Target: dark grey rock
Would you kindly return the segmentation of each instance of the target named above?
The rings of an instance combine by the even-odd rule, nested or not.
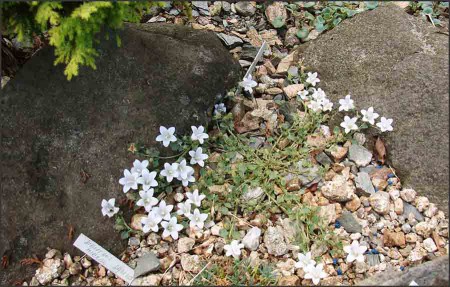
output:
[[[421,194],[426,196],[448,213],[449,181],[449,60],[449,37],[419,17],[413,17],[394,4],[390,3],[371,11],[361,13],[350,19],[344,21],[332,30],[322,35],[318,39],[301,46],[304,67],[318,72],[321,81],[320,86],[335,103],[350,92],[358,110],[372,106],[382,116],[393,119],[394,132],[381,134],[386,143],[388,164],[392,165],[405,187],[412,187]],[[375,137],[379,133],[374,129],[369,129],[366,145],[372,149]],[[337,124],[341,120],[336,118]]]
[[[360,195],[369,196],[374,193],[375,193],[375,190],[371,180],[369,174],[365,172],[358,172],[356,177],[355,179],[356,191],[357,195]]]
[[[431,261],[424,263],[412,268],[408,268],[404,271],[391,270],[382,272],[376,275],[357,283],[358,286],[409,286],[412,281],[414,281],[420,286],[449,286],[449,256],[445,255],[437,258]]]
[[[362,227],[355,218],[352,213],[344,211],[341,216],[337,219],[343,228],[349,233],[361,233],[362,231]]]
[[[419,221],[419,222],[424,220],[424,216],[417,210],[417,208],[410,204],[404,201],[403,202],[403,217],[408,218],[409,213],[413,213],[417,221]]]
[[[150,273],[150,272],[158,270],[160,266],[160,261],[153,252],[150,252],[140,257],[136,260],[136,267],[134,271],[134,277],[136,278],[143,275]]]
[[[256,11],[256,7],[251,3],[247,1],[243,1],[235,3],[235,7],[237,14],[244,16],[249,16],[254,15]]]
[[[368,165],[370,162],[372,157],[372,153],[364,147],[360,145],[356,144],[352,144],[349,148],[348,157],[351,161],[355,162],[355,164],[359,167]]]
[[[243,41],[239,37],[225,34],[223,33],[218,33],[217,35],[227,48],[230,49],[234,48],[243,44]]]
[[[263,146],[265,141],[265,138],[263,137],[251,137],[250,140],[249,146],[254,149],[257,149]]]
[[[253,45],[249,44],[245,43],[242,48],[241,59],[253,61],[257,54],[259,49],[259,47],[254,47]]]
[[[99,47],[99,56],[96,60],[97,69],[81,68],[78,76],[69,81],[65,77],[62,65],[54,66],[54,50],[50,47],[44,48],[31,58],[1,92],[0,101],[1,130],[0,167],[1,180],[0,255],[10,254],[10,266],[0,273],[0,285],[7,284],[31,274],[33,268],[26,269],[21,267],[18,261],[44,252],[48,246],[64,251],[73,252],[72,242],[66,238],[70,224],[75,230],[74,239],[82,232],[116,255],[123,251],[124,242],[113,228],[114,220],[103,217],[100,211],[100,200],[124,196],[118,181],[122,176],[124,168],[130,168],[135,158],[127,149],[133,141],[160,148],[163,155],[169,151],[155,141],[160,125],[175,126],[178,134],[189,133],[191,125],[207,124],[214,105],[215,95],[224,93],[238,82],[240,69],[213,32],[195,30],[180,25],[142,24],[127,26],[121,34],[122,47],[118,48],[115,42],[102,40]]]
[[[204,16],[209,16],[210,14],[209,10],[208,3],[207,1],[193,1],[191,2],[194,7],[197,8],[199,13]]]
[[[317,161],[319,163],[324,166],[327,165],[331,165],[333,162],[328,156],[325,152],[320,152],[322,153],[317,154],[315,158]]]

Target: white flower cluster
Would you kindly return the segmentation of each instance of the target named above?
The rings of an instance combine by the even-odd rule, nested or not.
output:
[[[178,239],[178,232],[183,229],[183,225],[177,223],[177,216],[172,216],[173,205],[167,205],[164,200],[159,201],[154,195],[155,190],[152,188],[158,186],[157,175],[157,171],[148,171],[149,161],[147,160],[140,161],[136,159],[133,163],[133,168],[124,170],[124,176],[118,181],[123,187],[123,192],[126,193],[132,190],[139,190],[140,199],[136,203],[137,206],[143,207],[148,214],[147,217],[140,219],[144,233],[159,231],[159,224],[164,230],[161,236],[165,237],[170,236],[174,239]],[[203,229],[207,214],[202,214],[197,207],[191,215],[191,203],[201,208],[201,201],[206,197],[202,193],[200,196],[197,189],[193,193],[187,192],[186,194],[188,198],[185,203],[179,203],[177,214],[185,216],[190,220],[190,227]],[[186,159],[182,159],[181,162],[169,163],[164,163],[164,169],[159,173],[170,183],[175,178],[181,182],[183,186],[187,187],[190,182],[195,182],[194,172],[194,168],[187,165]],[[172,142],[176,142],[175,131],[174,127],[167,128],[160,126],[160,135],[155,139],[167,147]],[[208,155],[203,153],[203,149],[199,146],[197,149],[189,151],[191,165],[197,164],[203,168]],[[111,217],[119,211],[119,207],[115,207],[115,198],[108,200],[103,199],[101,204],[103,216]],[[191,140],[203,144],[208,137],[203,126],[196,127],[192,126]]]
[[[305,273],[304,279],[311,279],[314,285],[318,284],[322,278],[326,278],[328,275],[323,269],[323,264],[316,264],[315,260],[312,259],[311,252],[309,252],[305,254],[300,253],[298,254],[298,258],[299,260],[295,265],[296,268],[302,268]]]
[[[367,249],[367,247],[359,244],[358,240],[354,240],[351,244],[352,245],[344,246],[343,249],[346,253],[348,253],[346,260],[350,263],[356,260],[358,262],[364,262],[365,258],[364,259],[364,254]]]
[[[315,112],[324,111],[331,111],[333,107],[333,103],[327,98],[325,93],[321,88],[315,89],[316,84],[321,81],[317,76],[317,72],[312,73],[308,71],[306,82],[308,85],[313,87],[308,90],[306,89],[299,91],[298,95],[303,101],[308,102],[308,108]],[[375,112],[373,107],[369,107],[367,110],[361,109],[362,121],[370,123],[371,125],[375,125],[383,132],[392,131],[393,129],[392,124],[394,119],[388,119],[382,116],[379,122],[375,124],[375,120],[379,117],[379,114]],[[357,124],[358,116],[353,117],[351,118],[346,115],[343,122],[339,125],[344,129],[345,134],[354,130],[358,130],[359,128]],[[338,101],[340,105],[338,110],[348,112],[354,110],[355,108],[353,99],[351,99],[351,95],[348,95]]]

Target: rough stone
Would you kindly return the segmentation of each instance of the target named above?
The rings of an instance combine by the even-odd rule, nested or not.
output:
[[[375,190],[371,180],[369,174],[365,172],[358,172],[356,178],[355,177],[356,193],[358,194],[368,196],[375,193]]]
[[[411,213],[417,221],[423,221],[424,219],[423,215],[412,205],[408,203],[404,202],[403,203],[403,217],[408,218],[408,217]]]
[[[375,193],[370,196],[369,199],[370,204],[377,213],[382,214],[387,214],[389,213],[390,201],[390,197],[388,193],[380,191],[380,192]]]
[[[330,200],[341,202],[345,202],[351,200],[354,194],[355,187],[351,181],[348,181],[344,175],[336,175],[332,181],[325,182],[325,183],[321,190],[323,196]]]
[[[181,257],[181,265],[184,271],[195,273],[198,273],[201,269],[202,267],[200,257],[197,255],[182,254]]]
[[[419,222],[415,227],[415,229],[416,233],[424,237],[425,238],[429,237],[431,235],[432,229],[429,223],[427,222]]]
[[[416,191],[412,189],[402,189],[400,192],[400,197],[405,201],[409,203],[413,202],[416,196]]]
[[[5,232],[0,232],[0,254],[10,250],[10,267],[0,274],[0,284],[10,284],[19,277],[13,274],[19,267],[18,261],[36,254],[43,253],[47,245],[62,250],[72,250],[72,241],[60,239],[67,238],[67,230],[71,224],[76,232],[82,232],[115,254],[123,251],[124,243],[113,227],[114,221],[103,218],[98,206],[102,199],[116,197],[122,193],[118,180],[136,157],[126,150],[131,142],[140,142],[161,147],[155,140],[161,126],[175,126],[179,134],[190,132],[191,125],[207,124],[208,112],[212,110],[216,95],[223,94],[239,80],[240,68],[212,32],[195,30],[180,25],[158,24],[128,24],[120,34],[122,45],[119,49],[114,40],[106,41],[102,35],[98,48],[99,56],[95,58],[97,70],[82,66],[78,76],[69,81],[65,78],[63,65],[54,66],[54,49],[49,46],[39,50],[1,91],[0,100],[0,111],[2,126],[0,171],[2,175],[1,210],[0,226]],[[20,276],[26,275],[21,271]]]
[[[287,18],[287,12],[284,6],[284,2],[274,2],[274,3],[268,6],[265,11],[265,16],[266,14],[267,20],[276,28],[280,28],[275,25],[274,24],[275,21],[285,22]]]
[[[348,158],[354,162],[355,162],[358,167],[365,166],[369,164],[372,158],[372,153],[369,151],[363,146],[355,144],[353,144],[349,147]]]
[[[160,266],[160,262],[159,260],[153,252],[149,252],[144,255],[138,258],[136,262],[137,262],[136,267],[134,272],[134,276],[137,277],[141,276],[153,271],[158,270]]]
[[[388,150],[387,160],[401,179],[404,186],[412,186],[420,193],[428,197],[431,202],[437,203],[442,210],[448,212],[449,172],[449,150],[445,148],[449,146],[449,88],[448,35],[441,33],[428,22],[420,18],[409,15],[391,2],[376,9],[359,14],[343,22],[317,39],[300,47],[303,64],[318,72],[321,86],[334,103],[350,91],[358,109],[372,106],[382,116],[393,119],[394,132],[381,134]],[[366,145],[372,147],[378,131],[370,128]],[[352,61],[341,62],[351,54]]]
[[[289,276],[284,276],[279,279],[278,284],[280,286],[299,286],[301,281],[299,277],[295,275],[291,275]]]
[[[383,235],[383,242],[384,246],[393,247],[397,246],[400,247],[405,247],[406,243],[405,240],[405,236],[403,232],[395,232],[388,230],[386,230]]]
[[[185,253],[191,250],[195,243],[195,239],[194,239],[187,237],[183,237],[178,240],[177,247],[178,253]]]
[[[282,232],[278,229],[274,227],[268,227],[264,235],[264,242],[265,246],[267,249],[268,253],[277,256],[281,256],[287,253],[288,249],[288,247],[284,239]]]
[[[218,33],[217,35],[227,48],[232,49],[243,44],[243,43],[242,39],[236,36],[230,35],[228,35],[224,33]]]
[[[243,2],[239,2],[235,3],[235,8],[237,13],[243,16],[249,16],[254,15],[256,11],[256,6],[255,8],[256,3],[255,2],[247,1],[241,1]]]
[[[437,249],[437,247],[435,243],[432,238],[428,238],[423,241],[423,247],[429,252],[435,252]]]
[[[361,224],[357,221],[352,213],[344,211],[341,216],[337,219],[346,232],[351,233],[360,233],[362,232],[362,228]]]
[[[260,241],[261,229],[257,227],[252,227],[247,233],[242,240],[242,242],[246,248],[253,251],[256,250],[259,246]]]

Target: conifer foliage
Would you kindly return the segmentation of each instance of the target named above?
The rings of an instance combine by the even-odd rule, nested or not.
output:
[[[80,66],[84,65],[96,69],[95,58],[97,54],[95,47],[96,41],[95,36],[100,32],[106,30],[116,31],[122,27],[124,22],[139,22],[144,12],[148,12],[152,6],[163,6],[162,2],[144,1],[126,1],[62,2],[57,1],[45,2],[32,1],[34,2],[4,2],[0,4],[2,16],[2,33],[11,36],[17,36],[18,41],[23,41],[29,37],[46,34],[49,40],[49,44],[55,47],[55,65],[61,63],[66,65],[64,72],[68,80],[78,75]],[[116,33],[117,46],[120,46],[120,39]]]

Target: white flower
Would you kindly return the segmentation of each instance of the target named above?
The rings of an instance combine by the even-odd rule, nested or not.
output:
[[[323,111],[331,111],[333,106],[333,104],[329,99],[325,98],[319,103],[323,106],[322,107]]]
[[[299,91],[297,95],[299,95],[302,100],[304,100],[304,101],[309,99],[308,94],[309,94],[308,90],[304,89],[304,90]]]
[[[174,163],[170,164],[169,163],[165,163],[164,166],[164,170],[162,170],[160,174],[166,177],[168,183],[169,182],[170,182],[175,178],[179,176],[178,167],[178,163]]]
[[[206,197],[204,194],[200,194],[200,196],[197,188],[196,190],[193,191],[193,193],[189,192],[186,193],[187,198],[186,203],[194,204],[195,205],[199,207],[201,206],[201,201]]]
[[[345,129],[345,133],[349,133],[352,130],[358,130],[358,126],[356,125],[357,117],[349,118],[351,117],[346,116],[345,115],[344,120],[340,125],[341,127]]]
[[[320,279],[325,278],[329,275],[323,270],[323,264],[316,264],[318,265],[314,267],[313,265],[308,266],[305,271],[306,272],[304,278],[307,279],[312,279],[314,285],[317,285],[320,281]]]
[[[147,190],[143,190],[139,191],[139,194],[141,198],[137,201],[136,205],[139,206],[143,206],[147,212],[150,212],[153,206],[157,205],[158,203],[158,199],[154,197],[153,198],[154,191],[155,190],[151,188]]]
[[[115,215],[119,210],[119,208],[114,206],[115,204],[115,198],[112,198],[107,201],[108,200],[103,199],[101,203],[102,211],[101,209],[103,216],[113,217],[111,216]]]
[[[365,110],[361,110],[361,114],[363,115],[362,121],[367,122],[368,122],[373,125],[375,124],[375,118],[376,120],[379,116],[379,114],[374,112],[374,111],[373,107],[369,107],[367,111]]]
[[[138,173],[136,174],[141,175],[144,170],[147,170],[147,166],[149,165],[149,161],[147,160],[143,160],[141,163],[140,161],[136,159],[133,163],[133,168],[131,168],[131,172],[134,173]]]
[[[192,132],[191,138],[193,141],[198,140],[200,144],[202,144],[204,143],[204,139],[206,139],[209,137],[207,133],[204,133],[204,127],[202,126],[197,127],[193,126],[191,126]]]
[[[191,169],[193,169],[192,167],[188,166],[185,159],[183,159],[178,165],[178,170],[177,168],[178,174],[178,179],[180,180],[189,178],[188,177],[189,172],[190,174]]]
[[[307,75],[308,76],[306,80],[306,82],[312,84],[310,85],[315,86],[316,84],[317,83],[321,81],[319,80],[321,79],[317,78],[317,72],[311,73],[312,72],[308,72]]]
[[[192,167],[188,167],[190,168],[187,174],[187,177],[185,178],[178,177],[177,179],[181,181],[183,186],[187,187],[189,184],[189,182],[195,182],[195,177],[193,176],[194,174],[194,169]]]
[[[308,105],[308,107],[314,111],[315,112],[320,111],[322,108],[321,104],[320,103],[320,102],[313,100],[312,99]]]
[[[142,176],[137,179],[137,183],[142,184],[144,190],[146,190],[152,187],[155,187],[159,185],[155,179],[157,174],[156,172],[149,172],[149,170],[148,169],[144,169],[142,172]]]
[[[135,190],[138,189],[138,184],[137,180],[140,174],[131,172],[127,169],[125,169],[124,172],[124,177],[122,178],[120,178],[119,182],[122,186],[123,184],[123,192],[126,193],[131,189]]]
[[[183,229],[183,225],[179,224],[177,224],[177,219],[176,217],[172,217],[168,222],[165,221],[161,222],[161,226],[165,229],[164,230],[162,234],[162,237],[168,237],[169,235],[175,240],[179,239],[178,238],[178,232],[182,230]]]
[[[323,125],[322,126],[321,124],[320,129],[324,136],[328,137],[332,135],[331,134],[329,126]]]
[[[393,119],[386,119],[385,117],[381,117],[381,118],[380,122],[375,125],[380,128],[381,132],[392,131],[393,129],[392,125]]]
[[[203,148],[199,147],[195,150],[189,151],[189,155],[191,156],[190,164],[197,164],[201,166],[202,168],[204,165],[204,159],[205,161],[208,157],[208,155],[202,153],[202,149]]]
[[[315,100],[320,102],[322,100],[326,98],[326,95],[324,91],[320,88],[316,90],[313,87],[313,91],[312,98],[315,99]]]
[[[226,108],[224,103],[219,103],[221,104],[215,104],[215,108],[214,113],[215,115],[222,114],[226,113]]]
[[[171,141],[172,142],[176,142],[176,137],[174,136],[175,128],[173,127],[168,128],[168,129],[163,126],[160,126],[160,136],[159,134],[156,138],[156,141],[161,142],[162,140],[164,148],[165,147],[168,147]]]
[[[339,102],[340,105],[339,110],[340,111],[345,110],[343,111],[348,111],[354,108],[354,101],[352,100],[350,95],[347,95],[344,99],[340,99]]]
[[[142,228],[144,233],[148,233],[150,230],[154,232],[158,232],[159,228],[158,229],[158,224],[163,220],[155,210],[152,210],[148,215],[148,216],[141,219]]]
[[[191,204],[186,202],[187,203],[178,203],[177,207],[180,208],[177,210],[177,214],[179,215],[183,215],[187,217],[191,214]]]
[[[347,258],[347,262],[352,262],[355,260],[359,262],[364,262],[364,252],[368,249],[366,248],[368,247],[359,245],[358,241],[356,240],[355,240],[350,244],[352,245],[344,246],[343,250],[347,253],[348,253]]]
[[[257,82],[253,80],[251,75],[247,76],[249,77],[243,79],[243,81],[239,83],[244,89],[246,91],[250,93],[250,95],[253,91],[252,87],[253,88],[257,86]]]
[[[240,241],[237,240],[232,240],[232,242],[231,243],[224,246],[224,248],[226,251],[226,256],[232,256],[236,259],[238,259],[241,253],[241,249],[244,248],[244,244],[238,242]]]
[[[196,226],[201,229],[203,229],[204,225],[204,222],[207,218],[208,216],[209,215],[200,213],[199,209],[197,207],[194,211],[194,213],[187,216],[189,218],[190,222],[190,227],[194,227]]]
[[[412,280],[409,285],[410,286],[420,286],[413,280]]]
[[[172,211],[173,207],[173,205],[166,205],[166,202],[163,200],[162,199],[158,207],[156,207],[153,209],[161,218],[165,220],[169,220],[170,218],[170,212]]]
[[[311,258],[311,252],[307,252],[306,255],[299,253],[298,256],[299,261],[295,263],[295,267],[298,268],[302,268],[304,269],[311,265],[313,266],[317,263]]]

